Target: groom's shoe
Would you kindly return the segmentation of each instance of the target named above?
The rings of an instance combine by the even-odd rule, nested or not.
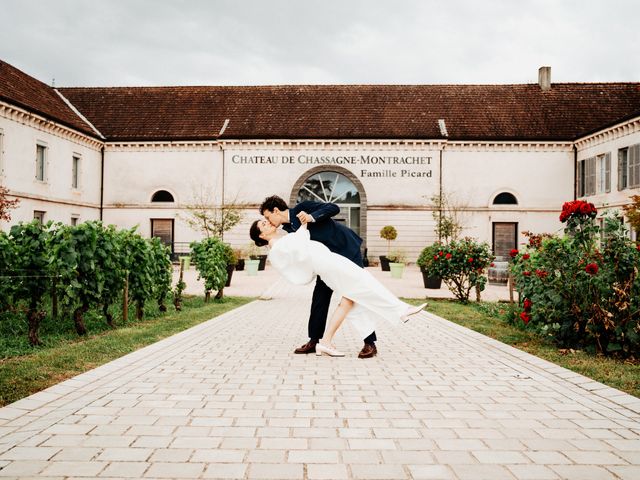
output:
[[[315,353],[316,351],[316,346],[318,342],[315,340],[310,340],[310,341],[300,347],[296,348],[293,353],[300,354],[304,354]]]
[[[376,344],[371,344],[365,343],[363,347],[358,356],[358,358],[371,358],[376,355],[377,355],[377,349],[375,345]]]

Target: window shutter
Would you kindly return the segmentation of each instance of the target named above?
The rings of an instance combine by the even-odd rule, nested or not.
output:
[[[577,197],[582,197],[584,194],[584,186],[583,177],[584,161],[582,160],[577,162]]]
[[[624,189],[623,180],[623,171],[624,165],[623,161],[624,151],[622,150],[618,150],[618,162],[617,175],[618,179],[617,184],[617,190],[619,191],[623,189]]]
[[[589,168],[588,167],[589,175],[588,180],[587,195],[596,195],[596,157],[592,157],[587,160]]]
[[[610,191],[611,193],[611,154],[612,153],[608,152],[605,157],[605,192],[609,193]]]
[[[640,186],[640,144],[637,144],[630,147],[628,151],[629,176],[628,181],[628,187],[635,187]]]

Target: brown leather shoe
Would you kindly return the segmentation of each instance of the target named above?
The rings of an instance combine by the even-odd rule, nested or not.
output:
[[[300,354],[304,354],[315,353],[317,341],[313,340],[310,340],[310,341],[300,347],[295,349],[293,353]]]
[[[378,354],[377,353],[377,349],[375,345],[365,343],[364,346],[360,352],[358,356],[358,358],[369,358],[373,357]]]

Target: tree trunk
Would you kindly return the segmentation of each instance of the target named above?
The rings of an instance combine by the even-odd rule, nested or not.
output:
[[[222,299],[223,297],[223,293],[224,287],[220,289],[219,289],[215,297],[213,298],[218,299]]]
[[[479,284],[477,284],[475,285],[476,297],[476,302],[480,302],[481,300],[481,292]]]
[[[128,283],[128,274],[125,279],[125,282],[123,290],[123,298],[122,303],[123,313],[122,311],[123,323],[127,324],[128,320],[128,307],[129,309],[128,288],[129,284]]]
[[[182,309],[181,304],[181,300],[179,296],[177,294],[174,298],[174,306],[176,311],[181,311]]]
[[[38,336],[38,331],[42,318],[44,318],[44,312],[38,311],[37,308],[37,302],[31,301],[29,309],[27,313],[27,317],[29,329],[28,333],[29,343],[33,346],[38,346],[42,344]]]
[[[57,284],[57,278],[53,276],[52,283],[51,293],[52,305],[52,315],[53,319],[57,319],[58,317],[58,307]]]
[[[210,291],[206,291],[205,294],[205,303],[208,303],[210,301],[210,297],[211,293]]]
[[[111,328],[115,328],[115,326],[113,322],[113,317],[111,313],[109,311],[109,304],[105,303],[104,305],[103,303],[103,315],[105,316],[107,323]]]
[[[89,310],[88,305],[84,304],[80,307],[76,308],[73,315],[75,328],[78,335],[86,335],[87,331],[84,324],[83,315]]]
[[[514,282],[513,274],[509,271],[508,278],[509,299],[509,301],[512,305],[514,302],[514,291],[513,280]]]
[[[144,301],[138,301],[136,305],[136,316],[137,320],[142,320],[142,319],[144,315]]]

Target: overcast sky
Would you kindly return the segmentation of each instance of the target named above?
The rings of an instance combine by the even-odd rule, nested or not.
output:
[[[0,0],[0,58],[49,84],[54,77],[57,86],[184,85],[319,84],[387,83],[392,84],[450,83],[536,83],[538,66],[552,66],[552,82],[640,81],[640,0],[631,0],[173,0]]]

